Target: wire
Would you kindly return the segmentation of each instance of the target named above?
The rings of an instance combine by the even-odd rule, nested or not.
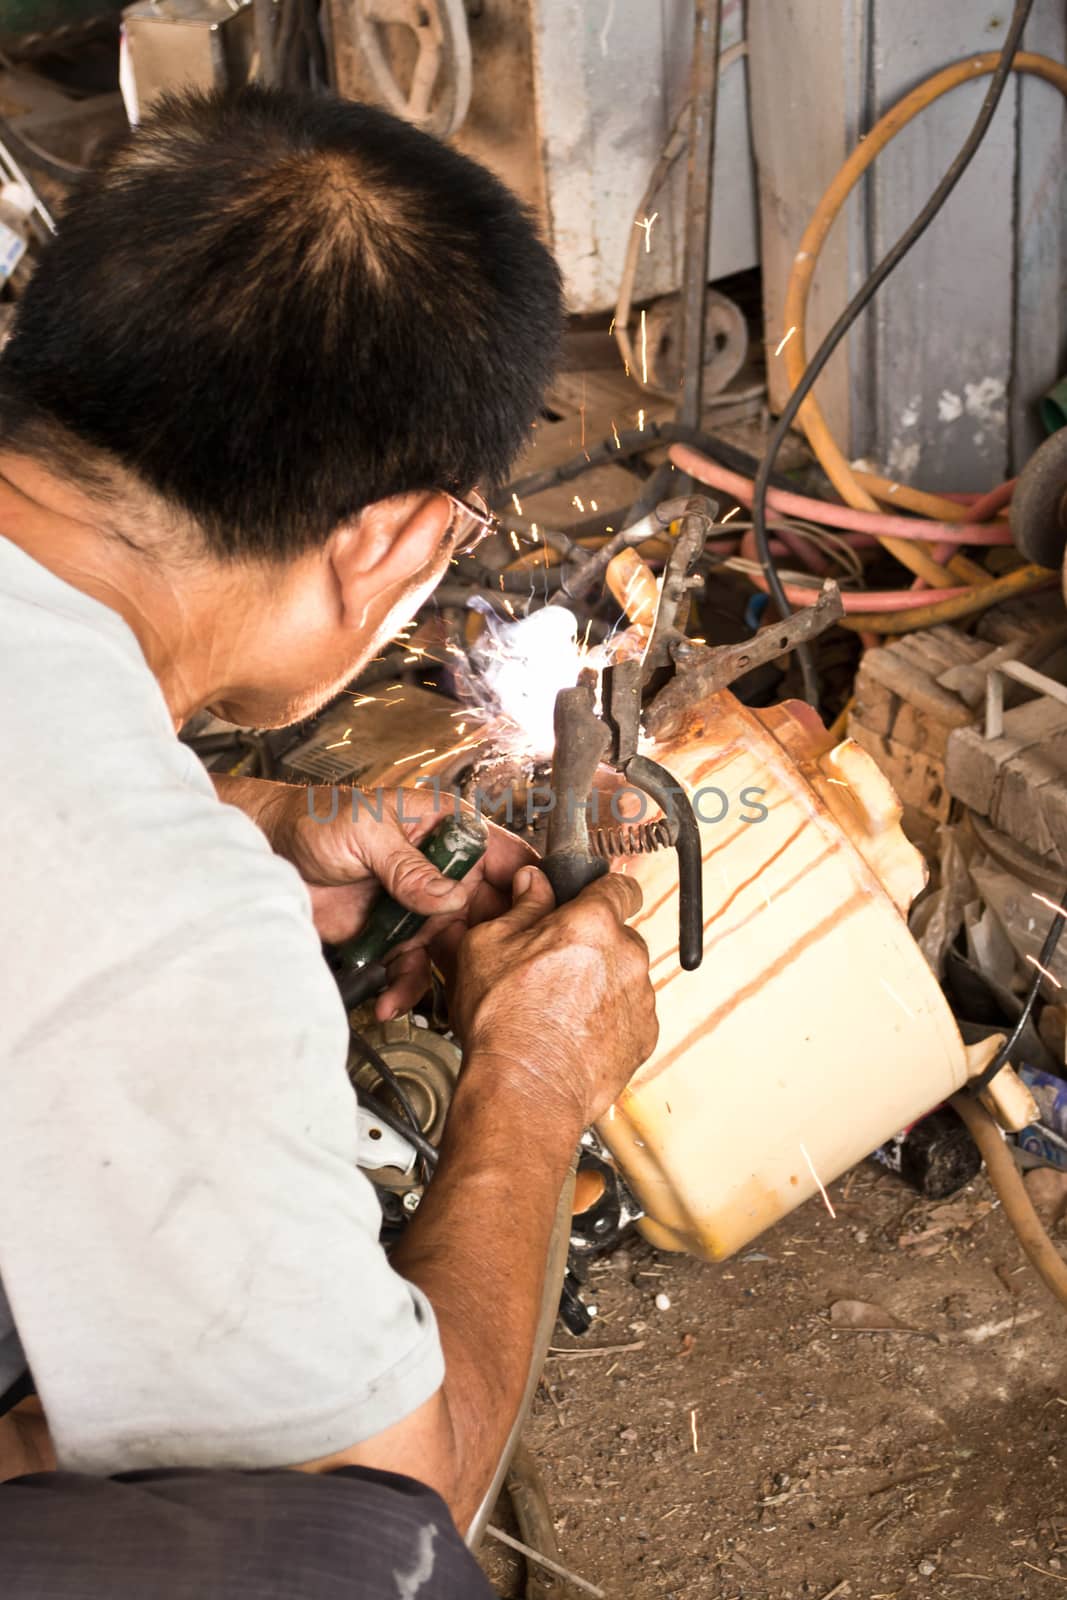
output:
[[[386,1126],[410,1143],[423,1161],[427,1179],[436,1167],[439,1152],[423,1134],[416,1135],[405,1117],[398,1116],[373,1092],[359,1088],[357,1095],[359,1104],[369,1111]]]
[[[438,1151],[424,1135],[420,1121],[409,1098],[398,1077],[381,1055],[363,1036],[352,1030],[351,1035],[352,1046],[377,1073],[401,1106],[405,1116],[401,1119],[388,1112],[377,1097],[363,1092],[364,1104],[373,1103],[373,1108],[386,1124],[411,1142],[431,1171],[437,1166]]]
[[[766,499],[771,472],[784,441],[802,405],[838,345],[888,277],[929,226],[963,174],[980,145],[1000,100],[1034,0],[1016,0],[1012,19],[998,63],[977,118],[966,141],[928,201],[902,236],[876,267],[828,331],[793,390],[777,422],[755,480],[752,510],[757,546],[769,589],[783,618],[793,611],[776,569],[770,548],[766,512]],[[812,706],[818,706],[818,680],[811,646],[800,645],[797,652],[804,681],[805,697]]]
[[[1049,927],[1037,961],[1034,977],[1028,990],[1023,1008],[1011,1033],[988,1066],[969,1086],[972,1092],[976,1094],[986,1087],[1010,1060],[1018,1045],[1025,1027],[1031,1015],[1038,996],[1042,975],[1042,968],[1047,968],[1055,954],[1067,920],[1067,890],[1065,890],[1058,911]]]

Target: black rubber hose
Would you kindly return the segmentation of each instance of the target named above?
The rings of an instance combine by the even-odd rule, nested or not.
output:
[[[820,343],[781,413],[756,476],[752,508],[752,518],[758,551],[768,587],[783,617],[793,614],[771,552],[766,515],[766,497],[775,460],[802,405],[834,351],[887,278],[931,224],[979,148],[1001,98],[1034,0],[1016,0],[1011,22],[999,60],[977,118],[965,142],[932,195],[906,231],[873,270]],[[811,646],[801,645],[797,647],[807,702],[818,707],[818,683]]]

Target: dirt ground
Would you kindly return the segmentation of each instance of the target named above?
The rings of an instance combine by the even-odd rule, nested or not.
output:
[[[958,1600],[1050,1600],[1067,1590],[1067,1509],[1063,1493],[1067,1432],[1067,1384],[1062,1355],[1064,1315],[1026,1264],[984,1176],[951,1201],[931,1204],[869,1162],[831,1188],[836,1221],[816,1198],[734,1260],[716,1266],[657,1253],[635,1234],[617,1254],[594,1265],[589,1286],[600,1312],[584,1341],[558,1330],[526,1436],[546,1480],[564,1563],[614,1600],[886,1600],[903,1595]],[[832,1326],[830,1306],[844,1300],[868,1302],[903,1326],[890,1333]],[[483,1560],[498,1594],[510,1600],[526,1592],[519,1562],[488,1541]],[[515,1531],[503,1503],[494,1520]]]

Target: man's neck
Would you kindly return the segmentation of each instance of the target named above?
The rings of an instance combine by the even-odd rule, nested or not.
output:
[[[0,533],[58,578],[120,615],[136,637],[149,667],[160,684],[176,727],[215,697],[227,676],[216,636],[217,595],[209,602],[205,585],[198,584],[195,565],[184,565],[180,587],[171,581],[166,565],[106,524],[107,510],[95,504],[85,493],[26,456],[0,451]]]

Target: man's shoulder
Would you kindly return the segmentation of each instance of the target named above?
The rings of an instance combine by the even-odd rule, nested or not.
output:
[[[219,802],[206,772],[170,728],[165,703],[132,636],[47,609],[39,617],[19,616],[14,631],[0,627],[0,748],[8,772],[0,787],[0,830],[4,859],[0,905],[0,989],[32,1011],[125,966],[170,959],[168,952],[193,949],[209,929],[215,949],[228,937],[245,948],[280,942],[316,958],[317,948],[306,891],[292,868],[274,855],[259,829],[237,809]],[[6,621],[18,610],[0,595]]]

